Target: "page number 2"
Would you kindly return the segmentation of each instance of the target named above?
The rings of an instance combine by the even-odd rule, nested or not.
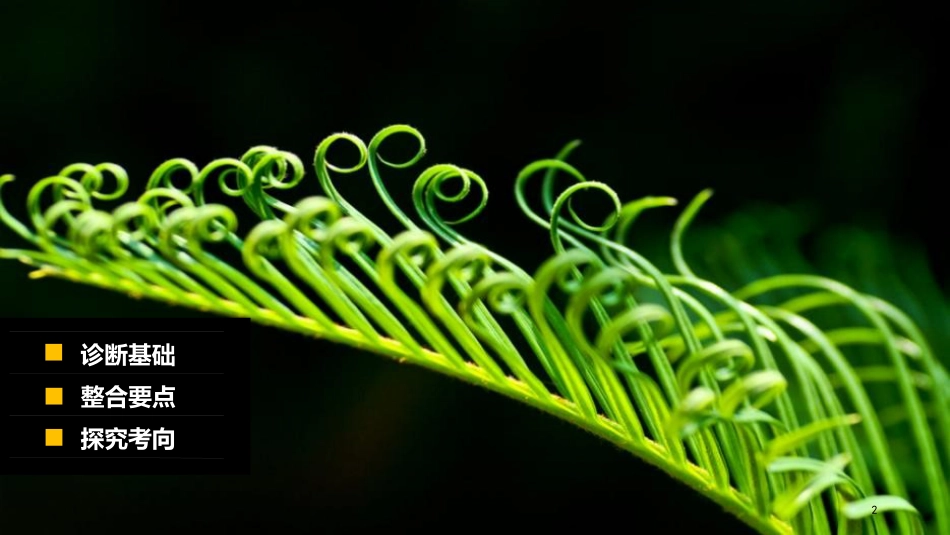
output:
[[[872,514],[876,514],[877,506],[872,506],[873,511]]]

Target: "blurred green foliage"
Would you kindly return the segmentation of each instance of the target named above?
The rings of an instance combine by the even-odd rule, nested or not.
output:
[[[942,24],[933,13],[903,6],[821,2],[603,6],[564,1],[357,3],[268,3],[267,9],[201,8],[190,2],[40,2],[10,0],[0,3],[5,45],[0,50],[0,173],[16,173],[23,195],[31,182],[75,161],[116,161],[139,177],[172,154],[203,162],[266,142],[305,156],[325,133],[344,130],[365,134],[396,121],[417,125],[439,148],[440,158],[470,166],[488,179],[493,194],[486,223],[469,232],[527,266],[539,262],[547,246],[538,230],[506,227],[507,192],[518,169],[535,158],[548,157],[568,139],[584,139],[577,163],[592,178],[610,182],[624,198],[668,194],[684,199],[709,186],[718,192],[686,244],[700,275],[704,248],[735,256],[736,243],[758,229],[758,218],[808,202],[822,216],[820,229],[847,225],[886,229],[888,247],[874,249],[848,238],[827,248],[788,245],[780,223],[756,234],[772,244],[766,259],[754,257],[760,246],[745,246],[743,270],[770,270],[802,263],[900,304],[937,335],[930,339],[947,363],[946,295],[927,287],[925,271],[948,288],[944,200],[937,192],[944,169]],[[255,329],[255,477],[245,481],[202,478],[67,478],[0,480],[0,513],[29,522],[48,515],[48,503],[61,499],[79,511],[70,519],[47,518],[50,526],[83,530],[164,510],[184,511],[180,528],[353,526],[400,521],[403,525],[448,522],[462,514],[466,493],[492,493],[498,509],[485,515],[490,526],[529,501],[542,517],[553,509],[571,518],[581,499],[563,489],[598,489],[586,504],[628,511],[661,527],[662,516],[649,514],[675,501],[684,509],[679,521],[741,533],[728,517],[612,448],[526,408],[430,374],[292,335]],[[0,316],[188,316],[189,312],[59,281],[28,282],[23,266],[2,261],[0,268]],[[704,226],[759,200],[772,203],[727,235]],[[668,225],[645,221],[634,248],[665,253]],[[906,292],[884,282],[896,272],[860,259],[870,256],[885,264],[895,260]],[[422,519],[412,509],[421,501],[441,507],[443,517]],[[506,454],[472,460],[474,448],[493,448]],[[743,273],[711,273],[709,279],[736,282]],[[20,246],[13,235],[0,228],[0,246]],[[630,492],[629,481],[644,481],[649,494]],[[388,400],[383,409],[358,410],[379,397]],[[492,488],[493,475],[509,478],[506,489]],[[325,409],[331,398],[354,410]],[[354,183],[347,193],[358,199],[363,185]],[[550,464],[559,463],[561,478],[550,477]],[[351,495],[340,492],[340,480],[350,483]]]

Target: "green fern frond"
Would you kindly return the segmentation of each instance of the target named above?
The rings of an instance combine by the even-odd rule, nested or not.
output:
[[[366,142],[350,134],[331,135],[317,147],[313,166],[324,195],[289,204],[274,195],[302,183],[306,167],[296,155],[270,147],[255,147],[238,159],[218,159],[201,168],[185,159],[169,160],[154,171],[141,195],[108,211],[97,205],[123,199],[130,181],[117,164],[76,164],[34,184],[26,200],[28,225],[14,218],[0,202],[0,219],[34,247],[0,250],[0,255],[33,266],[32,278],[52,276],[316,336],[428,368],[482,386],[541,409],[611,441],[706,495],[762,533],[950,533],[950,380],[917,325],[897,307],[816,275],[776,275],[744,280],[745,286],[733,292],[695,274],[686,261],[681,245],[689,225],[711,193],[701,192],[679,217],[670,242],[676,273],[666,273],[625,243],[633,222],[647,209],[675,205],[674,199],[653,197],[624,203],[608,185],[589,180],[564,160],[577,145],[569,145],[555,158],[530,164],[516,177],[515,196],[526,217],[547,230],[554,254],[533,274],[454,229],[477,216],[487,203],[486,181],[470,170],[442,163],[422,170],[412,188],[416,220],[399,208],[384,186],[382,170],[415,166],[426,153],[422,136],[410,126],[392,126]],[[334,186],[333,176],[366,171],[383,204],[404,229],[393,235],[345,199]],[[242,238],[237,232],[238,217],[230,207],[205,201],[210,179],[227,196],[241,198],[259,220]],[[603,194],[613,211],[604,223],[583,221],[571,204],[581,191]],[[405,163],[383,160],[379,147],[395,134],[413,136],[418,152]],[[360,150],[358,164],[343,168],[328,161],[329,148],[342,142]],[[441,216],[440,205],[468,199],[480,195],[471,213],[451,221]],[[529,203],[528,183],[540,180],[541,207]],[[181,175],[189,180],[183,188],[172,181]],[[571,182],[559,191],[558,177]]]

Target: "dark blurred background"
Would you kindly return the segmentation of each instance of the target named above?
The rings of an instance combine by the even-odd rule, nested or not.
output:
[[[327,134],[346,130],[367,139],[392,122],[419,127],[430,146],[426,163],[454,162],[485,176],[492,191],[490,209],[465,233],[532,267],[547,254],[545,233],[517,213],[510,193],[516,173],[532,160],[552,156],[572,138],[585,143],[570,160],[590,177],[612,184],[625,200],[645,195],[671,195],[685,200],[707,186],[717,191],[701,218],[712,221],[756,203],[807,208],[829,226],[852,225],[883,231],[922,250],[939,282],[947,281],[945,170],[945,67],[938,58],[938,16],[919,10],[872,8],[851,2],[746,3],[665,7],[616,3],[545,1],[392,2],[224,4],[214,9],[178,2],[0,2],[0,171],[19,177],[4,195],[17,206],[31,183],[74,162],[116,162],[128,169],[139,191],[151,170],[165,159],[181,156],[201,164],[263,143],[291,151],[310,162],[314,146]],[[708,501],[609,444],[519,404],[444,377],[337,346],[270,329],[255,328],[253,334],[254,410],[253,475],[245,477],[5,477],[0,480],[0,531],[73,533],[122,524],[148,530],[151,515],[184,529],[312,532],[386,526],[399,531],[424,527],[546,530],[583,523],[592,530],[614,525],[649,533],[699,527],[743,534],[743,527]],[[24,265],[0,263],[0,316],[197,316],[191,312],[58,281],[28,282]],[[364,175],[338,186],[356,205],[375,206]],[[638,232],[664,239],[672,220],[658,218]],[[409,199],[410,176],[391,185],[397,199]],[[0,228],[0,246],[20,246],[13,234]],[[287,199],[317,192],[311,179]]]

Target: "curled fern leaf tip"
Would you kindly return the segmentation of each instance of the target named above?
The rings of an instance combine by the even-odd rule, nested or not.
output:
[[[819,275],[744,276],[738,290],[729,290],[689,265],[683,247],[687,231],[713,192],[704,189],[682,210],[669,239],[675,273],[667,272],[628,244],[632,226],[648,209],[678,205],[672,197],[650,197],[626,202],[606,183],[590,180],[565,160],[581,142],[573,141],[554,157],[528,164],[514,179],[514,194],[525,220],[539,226],[551,242],[550,258],[535,270],[521,266],[461,233],[461,226],[484,216],[490,182],[468,168],[443,163],[421,169],[406,190],[412,197],[411,210],[398,206],[384,177],[417,167],[429,151],[421,132],[405,124],[383,128],[367,143],[349,132],[331,135],[316,146],[311,168],[322,194],[288,201],[309,170],[298,156],[271,146],[255,146],[239,156],[216,159],[203,166],[179,157],[159,165],[136,194],[124,169],[112,163],[70,165],[34,184],[25,200],[26,218],[17,220],[5,207],[2,187],[14,176],[0,175],[0,220],[26,242],[22,249],[0,249],[0,257],[20,260],[34,269],[30,277],[55,277],[311,335],[432,369],[530,404],[615,443],[709,497],[762,533],[950,533],[950,390],[947,373],[914,320],[890,303]],[[359,186],[357,175],[378,194],[390,217],[364,213],[340,191]],[[579,192],[593,193],[609,212],[603,221],[584,220],[574,205]],[[412,156],[401,161],[381,156],[396,135],[410,137],[417,145]],[[345,144],[358,151],[356,164],[331,163],[330,147]],[[446,220],[445,204],[475,202],[468,214]],[[240,199],[252,222],[235,208],[208,198]],[[897,460],[897,451],[914,451],[913,458]],[[528,193],[530,184],[541,186],[539,198]]]

